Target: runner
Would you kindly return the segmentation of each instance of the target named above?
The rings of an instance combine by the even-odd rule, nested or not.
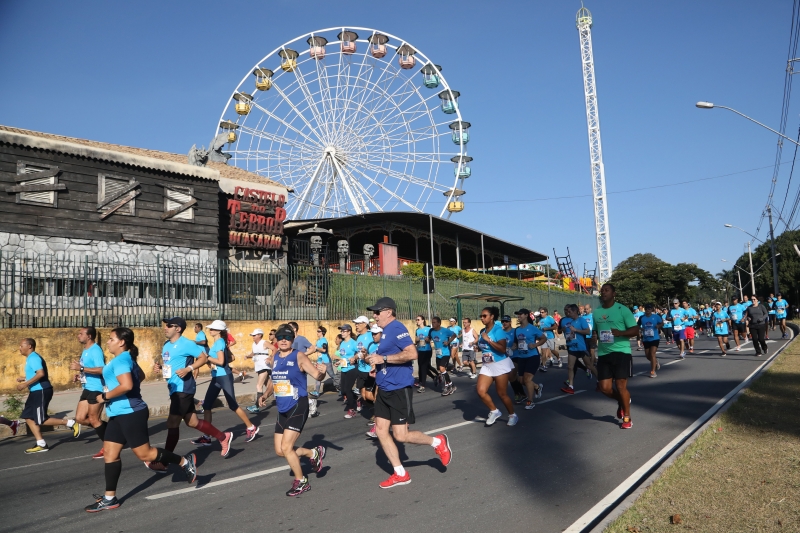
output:
[[[673,344],[675,342],[673,339],[673,328],[672,319],[670,314],[666,308],[660,314],[662,321],[662,331],[667,345]]]
[[[358,350],[357,343],[352,337],[352,327],[348,324],[343,324],[338,328],[342,336],[343,340],[339,347],[338,354],[341,375],[340,380],[340,386],[345,402],[346,411],[344,418],[351,419],[357,416],[356,408],[357,404],[356,394],[353,390],[355,386],[358,376],[355,365]]]
[[[470,371],[468,377],[471,379],[477,379],[476,356],[474,349],[476,340],[475,330],[471,326],[471,319],[465,317],[462,321],[462,350],[461,355],[463,364],[469,365]]]
[[[357,357],[357,367],[356,388],[360,392],[356,402],[356,408],[357,412],[361,412],[364,404],[366,387],[374,383],[374,377],[370,377],[371,366],[366,360],[370,347],[373,342],[373,335],[370,330],[368,318],[362,315],[353,320],[356,329]]]
[[[657,376],[656,371],[660,369],[660,364],[657,359],[657,351],[660,341],[660,337],[663,321],[660,315],[653,312],[655,306],[652,304],[645,304],[645,312],[637,321],[640,331],[639,335],[642,339],[646,358],[651,362],[650,378],[654,378]]]
[[[770,293],[769,297],[766,304],[769,309],[769,323],[768,330],[775,331],[777,322],[776,314],[776,310],[775,303],[777,302],[777,298],[775,297],[774,293]],[[769,339],[768,334],[767,335],[766,339]]]
[[[782,339],[788,338],[786,327],[787,312],[789,305],[782,297],[781,293],[777,293],[777,299],[775,303],[776,317],[777,322],[779,323],[782,334]]]
[[[755,355],[758,357],[762,355],[768,355],[768,348],[765,338],[765,334],[769,317],[767,307],[762,304],[756,295],[753,295],[751,305],[745,312],[745,319],[747,320],[752,337],[753,345],[755,349]]]
[[[209,347],[205,333],[203,331],[203,324],[199,322],[196,322],[193,328],[196,335],[195,338],[195,343],[199,345],[203,348],[207,354]],[[194,379],[196,380],[199,374],[200,368],[196,368],[193,374]]]
[[[89,326],[80,329],[77,335],[77,340],[83,347],[80,359],[72,361],[69,368],[74,371],[80,371],[79,377],[83,390],[76,409],[75,421],[82,425],[88,425],[94,428],[102,443],[107,423],[101,420],[100,416],[103,406],[96,402],[97,395],[103,392],[102,370],[105,365],[105,360],[102,348],[96,344],[95,340],[97,335],[96,328]],[[105,449],[101,447],[100,451],[93,455],[92,459],[102,459]]]
[[[110,353],[115,356],[103,369],[102,376],[108,391],[97,394],[96,401],[101,404],[106,404],[106,413],[109,418],[104,441],[105,478],[106,484],[104,496],[94,495],[96,502],[84,508],[88,512],[96,512],[118,508],[120,503],[116,496],[116,489],[122,469],[120,454],[125,445],[129,446],[138,459],[148,463],[159,463],[175,464],[181,466],[190,484],[196,480],[197,472],[195,453],[190,453],[183,457],[166,450],[152,447],[149,442],[148,429],[149,410],[141,395],[140,384],[145,375],[136,362],[138,355],[138,349],[134,343],[134,332],[127,328],[115,328],[109,335],[107,346]]]
[[[696,323],[697,326],[696,333],[701,336],[704,332],[706,320],[705,315],[705,305],[700,304],[697,311],[698,317]]]
[[[542,356],[541,366],[545,368],[542,369],[546,371],[548,364],[557,364],[560,369],[563,365],[557,349],[557,345],[555,337],[555,332],[558,326],[554,318],[548,315],[548,309],[542,306],[539,310],[540,315],[538,325],[539,329],[543,331],[547,337],[547,341],[541,350]]]
[[[731,322],[730,317],[727,312],[723,311],[721,303],[718,301],[714,303],[714,308],[712,316],[714,334],[717,339],[723,357],[727,355],[726,349],[730,347],[728,340],[728,334]]]
[[[633,314],[634,320],[638,321],[639,317],[645,314],[643,309],[639,306],[633,306]],[[641,335],[637,334],[636,338],[637,344],[637,351],[642,351],[643,347],[642,342]]]
[[[591,332],[585,336],[586,340],[587,349],[590,353],[593,365],[596,367],[597,357],[597,340]],[[583,308],[583,313],[582,315],[591,329],[593,328],[593,319],[592,308],[590,304],[586,304]],[[590,372],[587,371],[587,378],[591,376]]]
[[[521,382],[521,376],[518,375],[515,358],[517,353],[516,346],[517,341],[516,328],[511,328],[511,317],[508,315],[503,315],[500,320],[501,325],[506,338],[506,353],[512,360],[513,368],[509,376],[509,382],[514,393],[514,398],[513,400],[515,404],[520,404],[524,402],[528,399],[524,388]]]
[[[713,304],[707,304],[705,307],[705,325],[707,337],[712,337],[714,334],[714,324],[713,315],[714,311]]]
[[[463,371],[463,367],[459,352],[462,334],[462,329],[459,325],[458,327],[456,318],[450,318],[448,329],[457,337],[450,343],[450,352],[451,354],[453,367],[455,372],[459,373]]]
[[[378,325],[383,331],[378,350],[368,357],[370,364],[382,367],[375,376],[378,389],[375,404],[376,430],[382,448],[394,470],[391,476],[380,484],[381,489],[411,483],[410,475],[403,467],[395,441],[400,442],[432,446],[444,466],[450,465],[452,454],[447,435],[442,434],[432,437],[418,431],[409,431],[408,425],[416,422],[412,405],[413,361],[417,356],[417,351],[407,329],[396,318],[396,305],[394,299],[383,297],[367,310],[372,311]]]
[[[331,377],[333,385],[337,390],[339,387],[334,368],[329,355],[329,345],[325,336],[327,333],[327,328],[320,326],[317,330],[317,335],[318,339],[315,346],[315,349],[318,354],[316,362],[318,364],[324,364],[326,367],[326,378],[317,381],[315,387],[315,391],[311,393],[316,399],[323,390],[324,380],[329,376]]]
[[[254,365],[254,370],[257,376],[256,387],[256,396],[255,403],[246,410],[251,413],[258,413],[262,409],[259,407],[261,395],[265,395],[267,398],[273,394],[273,386],[271,378],[270,353],[270,347],[267,341],[263,337],[263,330],[257,327],[250,335],[253,339],[251,353],[244,357],[253,359]]]
[[[374,403],[377,398],[378,388],[376,384],[376,367],[367,360],[370,367],[369,378],[364,390],[364,400]],[[370,332],[372,335],[372,342],[368,349],[368,354],[371,355],[377,352],[382,335],[383,329],[377,325],[374,319],[371,320]],[[373,413],[368,424],[370,429],[366,434],[369,438],[378,439],[375,420],[375,416]]]
[[[585,336],[592,333],[587,320],[579,315],[579,307],[574,304],[567,304],[564,309],[565,317],[560,321],[559,332],[564,334],[568,355],[568,378],[565,382],[565,386],[560,390],[568,394],[574,394],[575,373],[577,364],[582,367],[589,377],[593,375],[597,378],[597,370],[593,364],[592,357],[586,348]]]
[[[509,376],[514,367],[513,363],[507,355],[507,337],[501,325],[497,321],[500,310],[496,307],[486,307],[481,311],[480,318],[484,326],[480,333],[478,344],[483,363],[477,383],[477,392],[480,398],[490,411],[486,421],[486,426],[491,426],[500,418],[501,412],[495,405],[488,392],[490,386],[494,381],[496,392],[509,414],[507,425],[512,426],[516,425],[518,421],[518,415],[515,414],[512,400],[508,397],[507,392]]]
[[[434,379],[434,385],[439,376],[437,372],[431,367],[433,351],[431,345],[430,332],[431,328],[427,325],[424,315],[417,315],[415,319],[417,329],[415,333],[416,337],[416,343],[418,354],[418,393],[424,393],[426,389],[425,387],[428,376]]]
[[[456,335],[447,328],[443,328],[441,324],[441,320],[437,315],[432,318],[432,326],[429,334],[433,347],[436,360],[436,367],[439,374],[438,383],[443,384],[441,394],[444,396],[452,394],[457,389],[451,381],[447,368],[449,362],[451,357],[449,346],[456,339]]]
[[[307,390],[307,373],[319,382],[326,377],[327,366],[320,363],[314,365],[303,351],[293,348],[297,328],[282,323],[277,329],[276,334],[279,350],[273,358],[273,375],[278,414],[274,435],[274,448],[277,455],[286,459],[295,477],[291,488],[285,494],[290,497],[297,496],[311,489],[308,479],[303,473],[299,457],[308,457],[312,472],[319,473],[322,468],[326,450],[322,445],[309,450],[301,447],[295,448],[295,444],[300,435],[309,416],[309,402]]]
[[[632,422],[630,414],[630,394],[627,388],[627,381],[632,375],[632,358],[629,338],[637,336],[639,329],[631,312],[624,306],[615,302],[615,288],[611,283],[605,283],[600,290],[601,307],[594,311],[594,329],[598,338],[598,381],[600,390],[604,395],[618,402],[617,418],[621,419],[621,429],[632,429]],[[612,380],[616,386],[612,388]]]
[[[683,308],[685,312],[684,324],[686,335],[686,340],[688,344],[690,353],[694,353],[694,340],[696,335],[694,326],[698,316],[698,314],[696,310],[690,306],[687,300],[683,300]]]
[[[535,374],[541,363],[540,358],[539,347],[544,345],[547,341],[546,335],[538,328],[531,323],[531,315],[529,309],[523,308],[515,312],[518,322],[515,332],[513,361],[515,365],[515,372],[528,394],[524,394],[525,409],[529,410],[535,407],[533,400],[541,398],[543,391],[543,385],[534,382]]]
[[[744,312],[753,304],[748,295],[744,295],[743,300],[740,304],[742,308],[742,316],[744,316]],[[745,340],[752,340],[749,329],[745,320],[742,320],[742,322],[745,326]]]
[[[222,457],[228,456],[233,435],[229,432],[223,433],[205,420],[199,420],[195,411],[194,395],[196,391],[196,383],[193,372],[207,363],[208,357],[203,348],[182,335],[186,327],[186,322],[181,316],[163,320],[166,341],[162,348],[162,364],[154,364],[154,370],[161,373],[167,383],[170,400],[169,415],[167,419],[167,434],[165,450],[173,452],[180,438],[180,424],[182,420],[188,426],[201,432],[201,438],[191,441],[194,445],[211,446],[211,439],[205,436],[209,434],[220,441]],[[167,474],[167,467],[163,462],[153,461],[144,463],[148,468],[160,474]]]
[[[743,320],[745,310],[742,305],[738,303],[738,298],[733,296],[733,302],[727,309],[727,314],[729,314],[731,319],[731,326],[733,330],[733,335],[736,346],[736,351],[740,351],[740,337],[746,337],[745,332],[746,331],[745,324]]]
[[[673,339],[676,344],[680,346],[680,351],[679,356],[681,359],[685,358],[685,349],[686,333],[685,329],[686,311],[680,308],[680,301],[677,299],[673,299],[673,309],[670,310],[669,315],[672,322]]]
[[[37,445],[24,451],[27,454],[46,452],[50,450],[42,436],[40,425],[52,426],[63,425],[71,429],[75,438],[81,434],[81,425],[73,419],[60,419],[49,417],[48,412],[48,407],[53,395],[53,389],[49,379],[47,365],[43,358],[36,351],[36,341],[31,338],[23,338],[19,346],[19,353],[26,358],[25,367],[25,376],[17,378],[17,390],[21,391],[27,388],[29,392],[20,417],[26,421],[27,428],[34,436]]]

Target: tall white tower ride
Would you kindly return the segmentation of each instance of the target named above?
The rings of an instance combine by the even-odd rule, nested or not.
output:
[[[591,35],[592,17],[588,9],[583,7],[577,12],[576,25],[579,32],[584,85],[592,182],[598,259],[598,276],[601,283],[609,279],[612,274],[612,265],[605,181],[596,87]]]

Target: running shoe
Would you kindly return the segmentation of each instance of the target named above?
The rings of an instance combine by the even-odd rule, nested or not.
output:
[[[81,432],[81,424],[78,423],[73,420],[73,424],[71,428],[72,429],[74,438],[78,438],[80,436]]]
[[[320,472],[323,466],[323,460],[326,454],[326,448],[323,446],[318,446],[313,449],[313,454],[310,460],[312,472],[316,473]]]
[[[309,395],[315,398],[318,398],[320,396],[319,392],[315,391],[313,391],[309,393]]]
[[[586,373],[586,375],[587,379],[591,380],[593,376],[592,375],[591,371],[587,370]]]
[[[535,404],[529,400],[527,402],[526,400],[525,407],[523,407],[527,410],[532,410],[535,406]]]
[[[420,386],[420,382],[415,380],[414,385],[415,388],[419,388]]]
[[[149,469],[154,472],[161,474],[167,474],[167,466],[160,462],[155,462],[145,461],[144,463],[145,467]]]
[[[246,441],[244,442],[250,442],[255,439],[256,435],[259,433],[259,427],[254,425],[252,430],[248,428],[246,430]]]
[[[685,359],[685,354],[686,353],[682,352],[679,354],[679,358],[681,359]]]
[[[632,427],[632,422],[630,417],[624,417],[620,425],[621,430],[622,429],[631,429]]]
[[[738,351],[736,352],[740,351],[740,346],[736,346],[735,351]]]
[[[451,383],[450,386],[448,394],[449,395],[453,394],[457,389],[457,386],[453,383]]]
[[[450,394],[451,385],[450,384],[446,384],[443,389],[441,393],[441,396],[446,396]]]
[[[101,448],[96,454],[92,455],[92,459],[103,459],[104,457],[104,448]]]
[[[641,347],[637,347],[637,351],[642,351],[643,348]]]
[[[502,412],[498,409],[494,409],[496,410],[490,412],[488,416],[486,421],[486,425],[489,426],[493,425],[500,417]]]
[[[721,354],[722,358],[723,357],[727,356],[727,353],[723,351]]]
[[[440,440],[440,444],[436,446],[435,451],[436,455],[438,455],[444,467],[450,464],[452,457],[452,450],[449,444],[449,440],[446,434],[440,434],[435,437]]]
[[[226,458],[229,454],[231,445],[233,438],[233,432],[224,432],[224,440],[220,440],[221,448],[221,456]]]
[[[409,484],[411,481],[410,475],[407,471],[404,476],[399,476],[395,471],[388,479],[384,481],[379,484],[380,488],[385,489],[390,488],[396,486]]]
[[[558,368],[562,368],[563,363],[561,358],[559,357],[557,360],[557,366]]]
[[[534,397],[535,399],[539,399],[542,397],[543,391],[543,384],[539,384],[538,390],[536,392]]]
[[[477,373],[470,373],[469,378],[472,379],[476,379],[478,375]]]
[[[417,391],[419,393],[424,393],[426,389],[425,388],[425,387],[420,386]]]
[[[344,418],[349,419],[351,419],[357,416],[357,411],[352,409],[350,409],[345,413]]]
[[[37,445],[33,447],[25,450],[25,454],[30,454],[46,452],[50,450],[50,449],[47,445],[41,446]]]
[[[186,475],[188,484],[194,483],[197,477],[197,472],[196,457],[194,453],[190,453],[184,456],[186,463],[183,465],[181,467]],[[230,435],[232,440],[232,434],[228,433]]]
[[[693,348],[690,348],[690,354],[693,354],[694,352]]]
[[[463,370],[463,366],[460,366],[456,367],[456,369],[457,373],[461,373]]]
[[[656,370],[660,370],[661,367],[660,362],[657,361]]]
[[[566,386],[559,389],[563,392],[567,394],[571,394],[571,395],[575,393],[574,388],[567,386]]]
[[[12,436],[16,436],[19,428],[20,422],[19,420],[14,420],[9,426],[12,433]]]
[[[361,412],[362,410],[362,399],[363,398],[359,397],[356,402],[356,410],[357,412]]]
[[[210,437],[206,435],[202,435],[201,437],[190,441],[192,445],[199,446],[211,446],[213,441]]]
[[[510,414],[508,420],[507,425],[510,426],[514,426],[517,424],[518,420],[518,415],[514,414]]]
[[[109,501],[104,496],[94,495],[95,499],[95,503],[85,507],[85,511],[92,513],[101,511],[106,510],[115,509],[119,507],[120,503],[116,497],[112,497]]]
[[[657,377],[657,373],[655,372],[650,372],[649,375],[650,378],[655,378]]]
[[[260,408],[256,405],[251,405],[246,408],[246,411],[252,414],[256,414],[260,412]]]
[[[543,372],[547,372],[547,367],[544,365],[540,365],[539,370],[539,371]]]
[[[622,407],[618,405],[618,409],[616,415],[617,415],[616,418],[621,419],[624,417],[624,411]]]
[[[368,432],[366,432],[366,436],[367,436],[374,439],[377,438],[376,426],[374,424]]]

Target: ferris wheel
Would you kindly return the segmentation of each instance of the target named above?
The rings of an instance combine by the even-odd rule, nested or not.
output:
[[[329,28],[303,35],[276,48],[257,63],[240,82],[223,111],[216,134],[227,133],[228,146],[223,151],[231,155],[229,163],[285,185],[290,191],[288,219],[329,218],[380,211],[429,211],[446,217],[463,210],[464,180],[470,176],[472,158],[466,154],[470,124],[463,120],[458,103],[459,92],[451,89],[442,74],[442,68],[409,43],[390,34],[366,28]]]

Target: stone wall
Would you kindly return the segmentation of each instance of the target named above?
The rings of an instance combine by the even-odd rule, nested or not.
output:
[[[63,237],[49,237],[0,232],[0,249],[5,258],[13,255],[29,258],[40,256],[46,256],[62,259],[83,260],[87,255],[91,261],[155,264],[158,255],[162,263],[188,261],[194,263],[217,259],[216,250],[209,250],[119,242],[67,238]]]

